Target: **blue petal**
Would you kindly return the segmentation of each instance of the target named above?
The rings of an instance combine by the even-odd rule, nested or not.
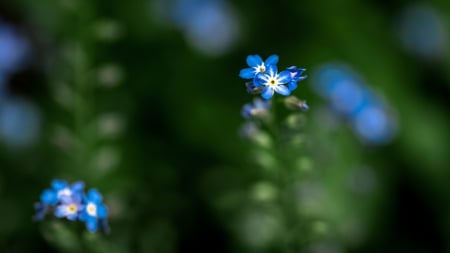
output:
[[[262,64],[263,63],[262,58],[258,55],[249,55],[246,60],[247,64],[251,67],[255,67]]]
[[[72,202],[81,203],[83,199],[84,196],[82,195],[85,193],[81,192],[72,192],[71,196],[70,197],[72,201]]]
[[[83,190],[85,185],[84,182],[80,181],[76,181],[78,182],[73,183],[71,187],[71,190],[74,191],[78,192]]]
[[[106,206],[102,204],[97,206],[97,214],[98,218],[102,218],[100,219],[106,218],[108,211],[107,207]]]
[[[275,87],[275,91],[279,94],[285,96],[286,96],[290,95],[290,91],[289,88],[284,85],[278,85]]]
[[[285,70],[286,71],[283,71],[278,74],[277,81],[282,84],[288,83],[291,79],[291,75],[290,72]]]
[[[266,73],[268,73],[268,74],[273,76],[274,75],[277,73],[277,66],[275,65],[268,65],[266,68]]]
[[[85,221],[90,217],[88,213],[87,213],[85,208],[83,207],[84,208],[80,214],[79,217],[80,221]]]
[[[296,89],[297,87],[297,82],[293,81],[291,81],[288,83],[288,87],[290,91],[292,91]]]
[[[91,201],[95,203],[100,203],[102,200],[102,196],[98,191],[97,189],[90,189],[87,195],[87,198]]]
[[[62,180],[57,179],[53,180],[51,184],[53,189],[58,190],[59,190],[63,189],[67,187],[67,182],[63,180]]]
[[[252,68],[245,68],[240,71],[239,76],[244,79],[250,79],[254,78],[255,74],[255,70]]]
[[[66,206],[64,205],[61,205],[57,206],[54,212],[54,214],[56,217],[61,218],[65,216],[66,212]]]
[[[92,233],[97,231],[98,223],[96,218],[90,218],[85,221],[86,229],[90,232]]]
[[[48,189],[47,189],[41,194],[40,198],[42,203],[50,205],[56,204],[57,200],[58,200],[56,192],[52,190]]]
[[[304,76],[300,76],[297,81],[301,81],[307,78],[309,76],[305,75]]]
[[[278,55],[272,54],[274,55],[271,55],[266,59],[265,64],[266,66],[271,65],[275,65],[277,64],[279,59]]]
[[[74,213],[74,214],[67,215],[66,219],[67,218],[69,220],[73,221],[77,220],[77,219],[79,215],[78,213]]]
[[[259,88],[260,87],[267,82],[268,78],[267,74],[262,73],[258,73],[255,77],[254,79],[254,83],[255,87]]]
[[[266,100],[271,98],[274,94],[274,90],[271,87],[267,86],[266,86],[262,92],[261,96],[265,99],[266,99]]]
[[[71,196],[65,195],[61,195],[59,198],[59,199],[61,202],[61,203],[65,204],[69,204],[73,202],[74,202]]]

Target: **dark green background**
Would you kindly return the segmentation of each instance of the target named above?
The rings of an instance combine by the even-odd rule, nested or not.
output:
[[[399,127],[396,140],[386,146],[365,147],[344,127],[333,134],[322,137],[320,128],[307,128],[307,134],[320,145],[335,144],[341,156],[330,161],[334,170],[328,177],[338,177],[348,161],[357,161],[372,167],[379,181],[376,197],[368,199],[370,208],[358,214],[368,224],[365,239],[353,244],[337,236],[338,252],[448,252],[450,232],[449,141],[448,98],[450,94],[450,46],[441,60],[428,61],[404,51],[397,37],[395,26],[400,14],[413,1],[312,1],[231,1],[239,17],[240,37],[235,46],[222,55],[210,56],[198,52],[186,42],[182,30],[157,21],[149,1],[89,1],[87,11],[65,9],[64,4],[72,1],[43,0],[39,1],[13,0],[0,2],[0,17],[25,31],[33,43],[32,61],[25,69],[13,75],[8,86],[12,94],[25,97],[37,104],[43,114],[43,127],[39,142],[24,150],[13,150],[2,144],[0,148],[0,252],[57,252],[58,247],[45,236],[46,223],[32,223],[33,204],[53,178],[85,181],[88,187],[97,187],[105,196],[105,201],[113,210],[110,219],[112,233],[102,242],[114,241],[115,252],[271,252],[264,249],[247,249],[228,225],[237,211],[218,208],[213,201],[226,192],[243,189],[259,178],[249,166],[250,145],[238,137],[238,129],[243,121],[240,115],[240,107],[251,100],[237,74],[244,66],[247,54],[259,54],[265,57],[273,53],[280,55],[280,66],[296,65],[307,68],[310,75],[321,64],[336,60],[347,63],[383,95],[398,117]],[[117,64],[125,76],[118,87],[108,88],[97,86],[85,88],[85,119],[93,119],[107,112],[118,112],[125,120],[125,128],[118,139],[97,139],[91,131],[84,133],[74,120],[72,113],[60,107],[54,100],[54,84],[63,79],[71,88],[79,75],[110,62]],[[119,165],[110,171],[98,174],[86,164],[104,146],[114,148],[120,155]],[[123,32],[117,40],[110,42],[96,41],[88,37],[90,27],[100,20],[114,20]],[[51,143],[56,126],[64,126],[78,134],[87,147],[62,150]],[[82,72],[74,72],[71,57],[64,58],[63,50],[79,39],[86,47],[88,62]],[[295,94],[307,100],[311,109],[304,115],[312,119],[324,101],[312,92],[310,79],[305,79]],[[426,2],[443,16],[448,44],[450,40],[450,5],[448,1],[437,0]],[[358,203],[343,201],[343,210],[352,210]],[[326,187],[341,189],[343,185],[331,184]],[[89,129],[89,121],[81,125]],[[87,81],[88,86],[96,83]]]

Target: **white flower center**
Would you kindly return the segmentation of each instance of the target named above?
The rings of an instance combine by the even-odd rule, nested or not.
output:
[[[270,76],[268,79],[266,84],[271,87],[273,88],[277,86],[278,84],[278,82],[275,76]]]
[[[91,203],[89,203],[86,207],[86,209],[87,213],[91,216],[96,216],[97,214],[97,208],[95,204]]]
[[[258,73],[261,72],[259,73],[264,73],[266,71],[264,63],[261,63],[263,64],[256,66],[258,67],[255,67],[256,72]]]

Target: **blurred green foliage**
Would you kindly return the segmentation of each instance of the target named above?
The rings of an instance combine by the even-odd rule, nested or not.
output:
[[[347,63],[384,97],[393,110],[399,122],[397,138],[386,146],[364,146],[345,125],[324,125],[320,118],[324,101],[312,92],[310,79],[301,82],[295,95],[307,100],[311,110],[305,113],[303,134],[291,143],[302,147],[295,160],[296,175],[300,178],[298,202],[303,201],[299,214],[305,223],[300,238],[303,252],[450,252],[450,189],[447,182],[450,177],[449,162],[450,123],[447,100],[450,94],[450,6],[448,1],[436,0],[423,3],[435,9],[442,17],[447,47],[438,59],[425,59],[409,52],[402,46],[396,29],[403,10],[416,3],[405,1],[272,1],[263,3],[254,1],[231,1],[239,26],[238,42],[222,55],[209,55],[195,49],[180,29],[158,16],[157,1],[16,0],[0,2],[0,18],[18,27],[31,39],[33,51],[30,64],[8,80],[10,94],[32,100],[41,111],[43,125],[38,143],[23,149],[13,149],[0,142],[0,252],[280,252],[274,245],[294,234],[281,229],[276,218],[284,215],[270,202],[279,194],[271,179],[280,169],[267,152],[265,138],[255,143],[239,138],[238,131],[243,121],[239,113],[242,105],[252,100],[238,74],[248,54],[278,54],[281,62],[307,68],[308,75],[324,62],[339,61]],[[85,181],[88,187],[96,187],[103,193],[110,210],[111,235],[92,235],[65,221],[50,218],[40,223],[32,222],[33,204],[53,178]]]

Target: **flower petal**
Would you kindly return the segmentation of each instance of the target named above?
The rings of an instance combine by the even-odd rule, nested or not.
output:
[[[277,79],[278,83],[283,84],[287,83],[291,80],[291,76],[290,72],[285,70],[285,71],[280,72],[278,75]]]
[[[51,184],[53,189],[58,190],[56,191],[63,189],[67,187],[67,182],[63,180],[62,180],[57,179],[53,180]]]
[[[266,67],[266,74],[267,72],[270,76],[274,76],[277,72],[277,66],[275,65],[269,65],[267,66]]]
[[[91,201],[95,203],[100,203],[102,200],[102,196],[98,191],[97,189],[90,189],[87,195],[87,199],[88,197],[89,201]]]
[[[297,82],[293,81],[291,81],[288,83],[288,87],[290,91],[292,91],[296,89],[297,87]]]
[[[284,85],[278,85],[275,87],[275,91],[279,94],[285,96],[286,96],[290,95],[290,91],[288,87]]]
[[[58,200],[56,192],[52,190],[48,189],[47,189],[41,194],[40,198],[42,203],[50,205],[55,204],[56,204],[57,200]]]
[[[246,60],[247,64],[251,67],[255,67],[262,64],[263,63],[262,58],[258,55],[249,55]]]
[[[268,79],[268,78],[267,74],[262,73],[258,73],[255,77],[253,82],[255,86],[256,87],[260,87],[266,83],[267,83]]]
[[[274,54],[272,55],[271,55],[266,59],[265,64],[266,66],[271,65],[275,65],[277,64],[279,59],[278,55]]]
[[[252,68],[245,68],[240,71],[239,76],[244,79],[250,79],[254,78],[255,74],[255,70]]]
[[[97,214],[98,218],[102,218],[100,219],[106,218],[108,211],[107,207],[106,206],[102,204],[97,206]]]
[[[88,218],[85,222],[86,228],[89,232],[93,233],[97,231],[98,223],[96,218]]]
[[[266,98],[266,100],[271,98],[274,94],[274,90],[269,86],[266,86],[263,91],[261,95],[265,100]]]
[[[71,190],[74,191],[81,191],[83,190],[85,185],[84,182],[80,181],[78,181],[74,183],[71,186]]]
[[[78,213],[73,213],[68,215],[65,217],[69,220],[73,221],[77,220],[77,219],[79,215]]]
[[[57,206],[54,212],[54,215],[59,218],[61,218],[65,216],[67,212],[66,209],[66,205],[61,205]]]

